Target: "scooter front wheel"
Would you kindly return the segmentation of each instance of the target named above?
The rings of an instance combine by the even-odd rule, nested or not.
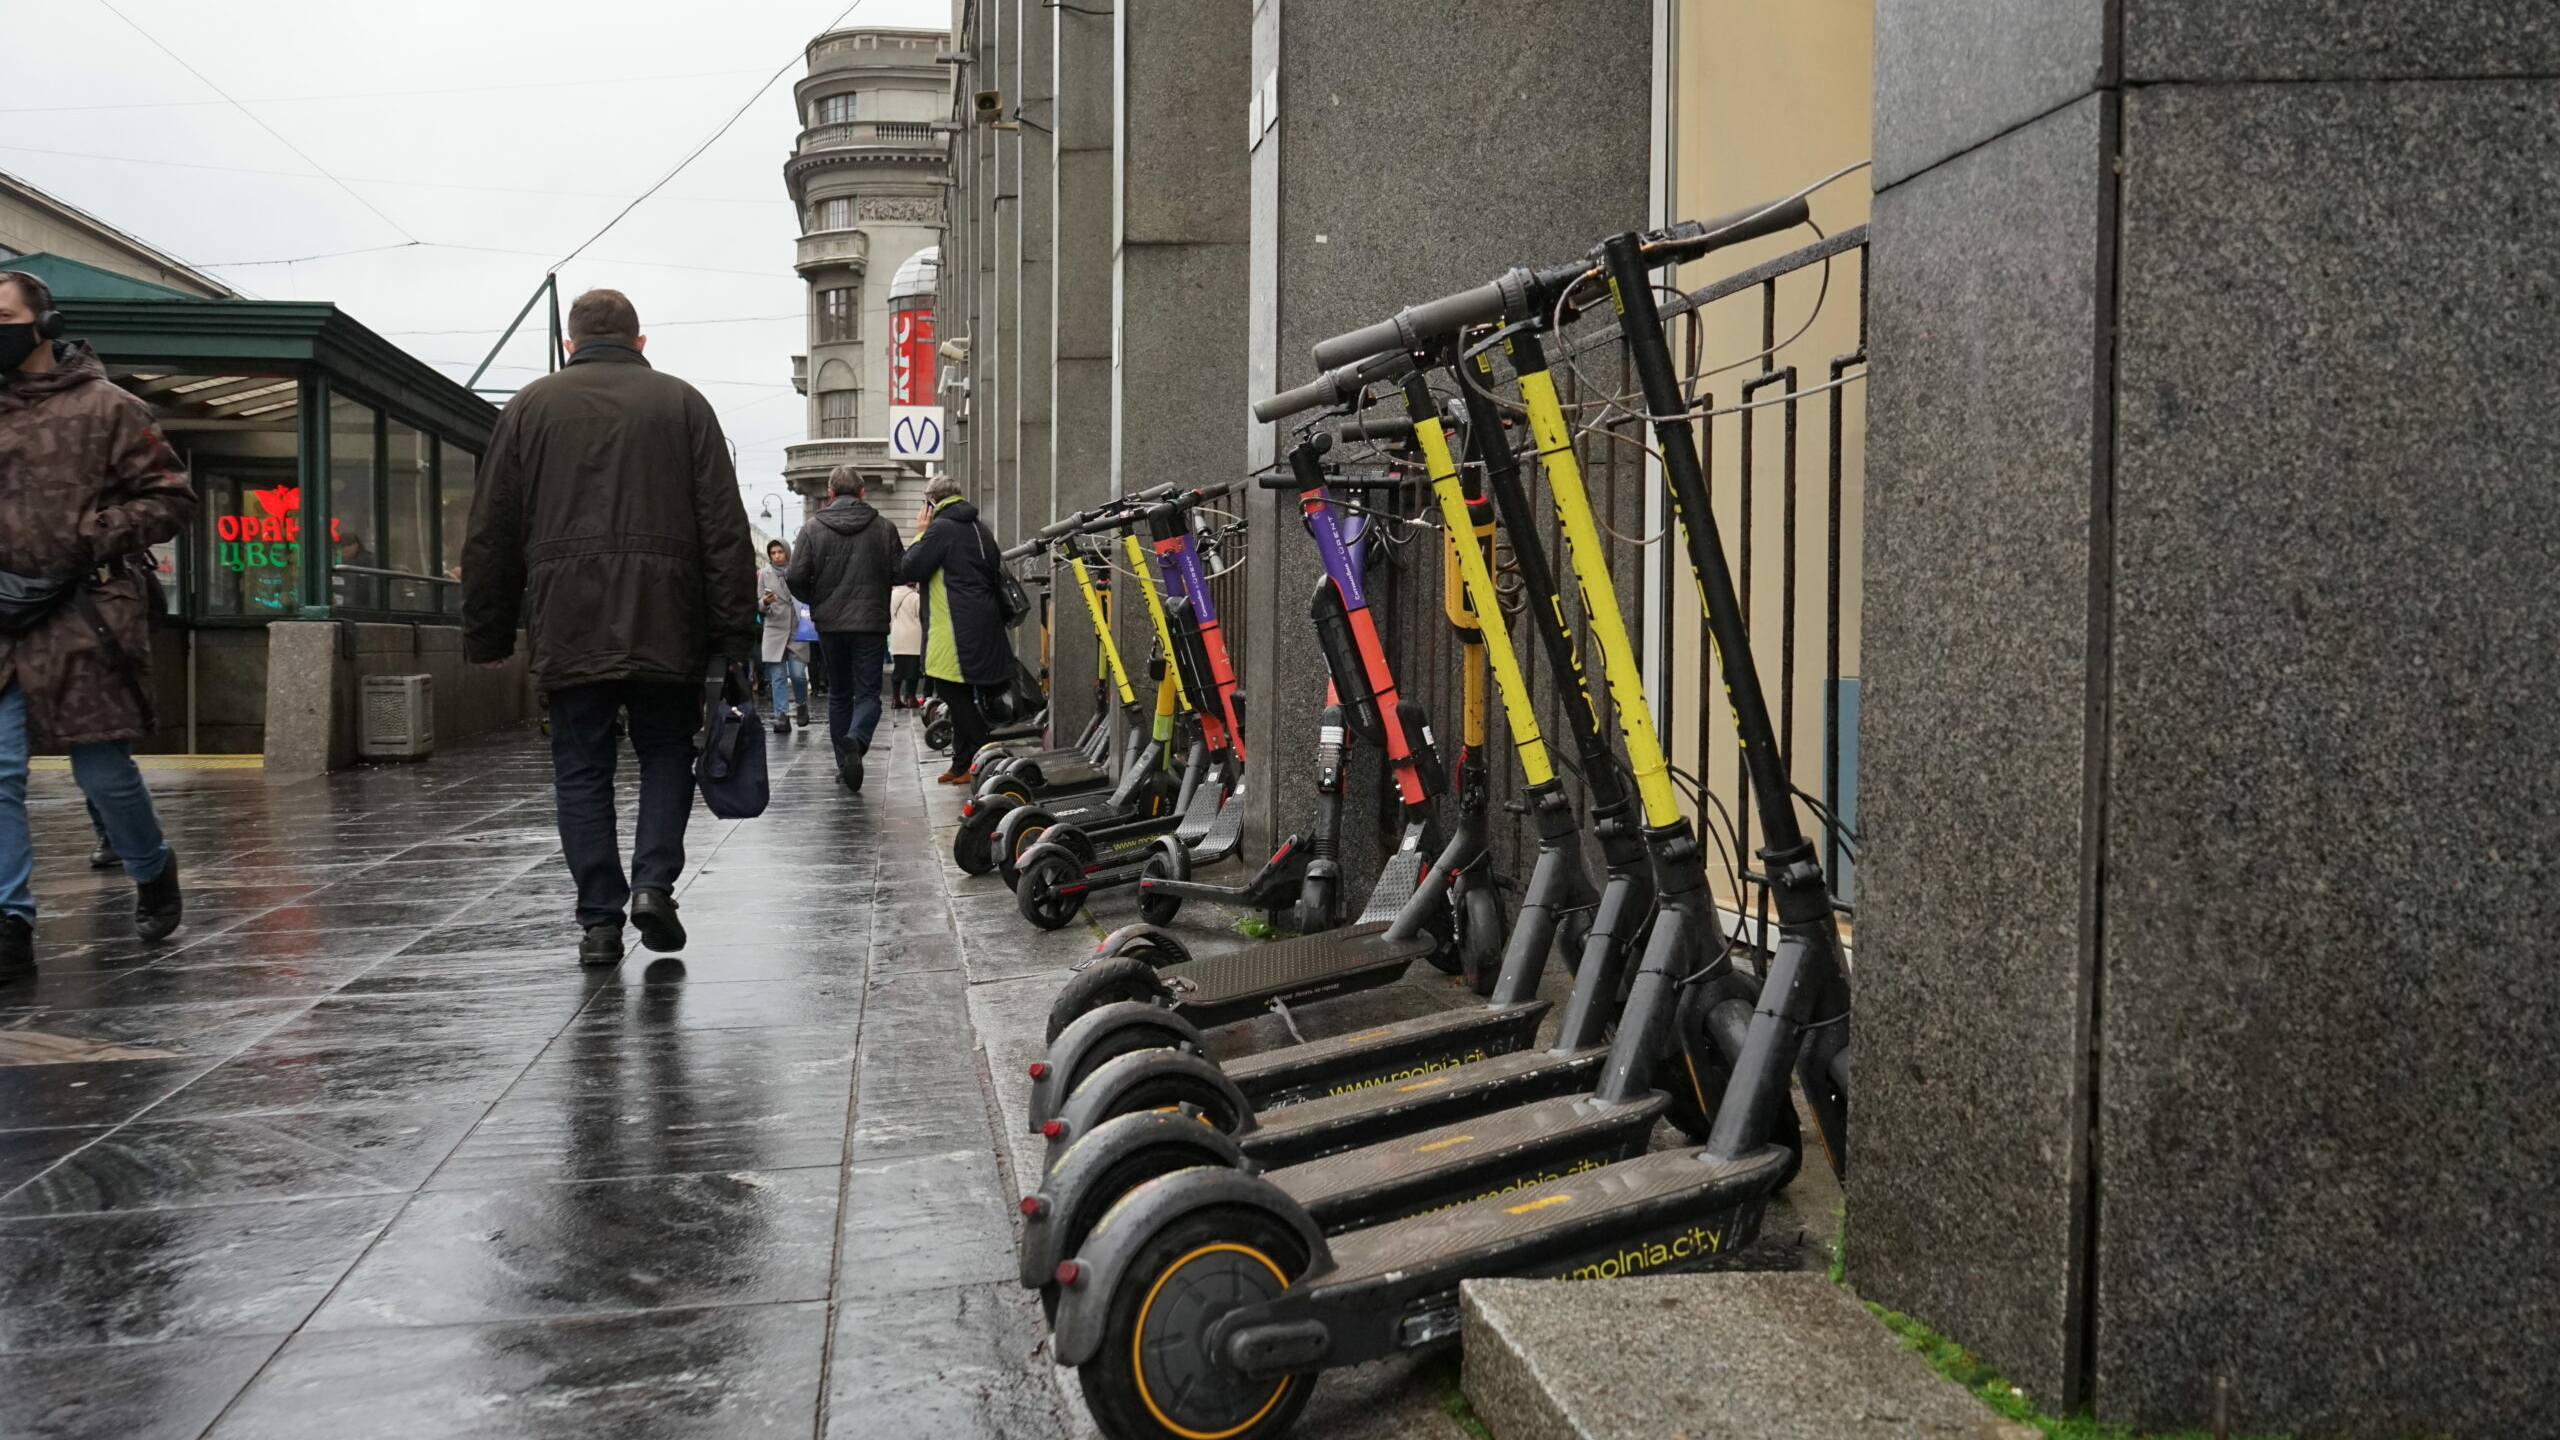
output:
[[[1189,879],[1188,853],[1179,843],[1168,839],[1158,844],[1150,854],[1143,868],[1143,877],[1180,881]],[[1147,887],[1141,879],[1141,914],[1148,923],[1158,925],[1170,924],[1183,906],[1183,897],[1177,894],[1161,894]]]
[[[1504,958],[1507,938],[1498,895],[1491,885],[1477,884],[1467,888],[1459,898],[1455,917],[1458,923],[1457,946],[1461,977],[1476,994],[1489,997],[1493,992]]]
[[[1016,887],[1017,907],[1023,917],[1042,929],[1053,931],[1064,927],[1084,905],[1085,882],[1082,867],[1069,855],[1052,847],[1031,855],[1020,871],[1020,879]]]
[[[1183,1215],[1146,1243],[1120,1277],[1111,1296],[1100,1351],[1078,1370],[1080,1387],[1102,1431],[1116,1440],[1271,1440],[1287,1432],[1313,1392],[1314,1377],[1300,1374],[1260,1380],[1235,1371],[1207,1343],[1208,1332],[1225,1314],[1275,1298],[1304,1270],[1307,1262],[1301,1237],[1277,1217],[1239,1206],[1219,1206]]]

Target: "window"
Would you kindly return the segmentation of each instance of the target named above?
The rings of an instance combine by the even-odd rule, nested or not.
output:
[[[853,92],[823,96],[817,101],[811,124],[816,125],[847,123],[855,120],[856,98]]]
[[[330,405],[328,474],[330,478],[330,544],[327,558],[331,563],[373,569],[382,566],[373,542],[378,536],[375,490],[379,414],[370,407],[342,398],[333,398]],[[379,608],[383,599],[377,576],[333,574],[331,591],[333,603],[359,608]]]
[[[380,566],[413,575],[432,574],[431,547],[436,539],[437,521],[433,504],[430,439],[425,433],[395,420],[386,424],[386,504],[381,527]],[[421,580],[385,580],[389,608],[409,612],[433,612],[438,587]]]
[[[851,438],[854,433],[855,404],[857,392],[847,389],[823,391],[818,396],[819,421],[818,438]]]
[[[850,287],[825,289],[817,292],[818,342],[849,342],[858,339],[857,318],[857,291]]]
[[[440,495],[442,534],[440,573],[453,580],[462,578],[462,556],[467,535],[470,512],[476,490],[477,456],[448,442],[440,445]],[[459,613],[459,588],[446,586],[449,613]]]
[[[847,196],[818,201],[812,208],[810,230],[814,232],[850,229],[854,223],[852,199]]]

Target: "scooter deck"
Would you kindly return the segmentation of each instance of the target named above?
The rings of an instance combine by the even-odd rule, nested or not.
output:
[[[1419,848],[1398,848],[1384,865],[1361,913],[1353,923],[1359,925],[1392,921],[1411,897],[1419,882],[1425,857]]]
[[[1401,1218],[1586,1172],[1641,1154],[1657,1119],[1668,1109],[1668,1097],[1650,1092],[1640,1100],[1610,1105],[1588,1096],[1557,1098],[1474,1118],[1266,1173],[1268,1178],[1298,1201],[1327,1233]]]
[[[1695,1268],[1756,1238],[1763,1208],[1790,1155],[1776,1146],[1728,1161],[1710,1160],[1701,1146],[1667,1150],[1344,1235],[1331,1244],[1333,1265],[1300,1279],[1293,1291],[1323,1291],[1328,1299],[1362,1290],[1415,1299],[1452,1288],[1463,1278],[1487,1276],[1603,1278]]]
[[[1555,1097],[1590,1093],[1608,1053],[1604,1046],[1558,1054],[1549,1050],[1515,1051],[1401,1080],[1387,1081],[1258,1115],[1256,1125],[1238,1137],[1247,1156],[1267,1166],[1293,1165],[1441,1125]]]
[[[1399,978],[1413,961],[1429,954],[1435,943],[1428,934],[1394,942],[1385,938],[1386,925],[1379,923],[1281,941],[1163,967],[1157,973],[1172,987],[1175,1009],[1202,1029],[1263,1014],[1274,999],[1293,1004],[1381,986]]]
[[[1324,1038],[1223,1062],[1220,1067],[1258,1111],[1292,1105],[1390,1080],[1400,1080],[1522,1049],[1533,1041],[1537,1027],[1552,1007],[1548,1001],[1538,1000],[1518,1005],[1465,1007],[1412,1018],[1350,1034]]]
[[[1109,788],[1114,783],[1108,772],[1080,753],[1066,750],[1018,758],[1008,772],[1036,792],[1055,793]]]

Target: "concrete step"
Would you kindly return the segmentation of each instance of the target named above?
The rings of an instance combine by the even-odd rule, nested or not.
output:
[[[1812,1273],[1719,1273],[1596,1281],[1474,1280],[1462,1286],[1465,1354],[1462,1388],[1495,1440],[2035,1440],[2036,1429],[2003,1419],[1939,1375],[1873,1318],[1848,1290]]]

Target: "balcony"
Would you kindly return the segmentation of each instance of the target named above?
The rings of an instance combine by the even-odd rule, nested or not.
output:
[[[805,275],[814,270],[838,267],[862,269],[867,266],[868,235],[858,229],[820,232],[802,237],[797,243],[796,270]]]
[[[808,393],[808,355],[803,354],[792,356],[791,383],[796,392],[804,396]]]
[[[796,481],[806,474],[820,484],[834,467],[841,465],[876,471],[895,469],[897,464],[888,457],[888,441],[884,438],[837,438],[793,443],[785,447],[785,474]]]
[[[927,152],[939,157],[945,149],[945,138],[935,134],[929,121],[861,120],[815,125],[801,132],[797,153],[805,157],[816,152],[855,149],[884,149]]]

